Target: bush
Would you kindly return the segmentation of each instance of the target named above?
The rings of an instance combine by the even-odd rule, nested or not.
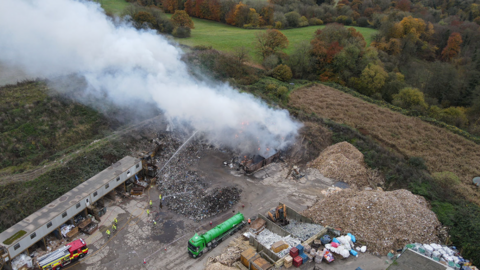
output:
[[[323,25],[323,21],[320,19],[313,17],[315,18],[310,18],[308,21],[310,26],[311,25]]]
[[[277,85],[273,84],[268,84],[266,87],[267,92],[272,92],[276,90],[277,89]]]
[[[274,28],[277,29],[281,29],[282,27],[282,23],[280,21],[276,21],[278,22],[275,22],[275,24]]]
[[[210,50],[214,47],[211,46],[201,45],[197,45],[195,46],[191,49],[199,51]]]
[[[336,22],[341,24],[348,25],[352,23],[352,20],[348,17],[344,15],[343,15],[336,17]],[[349,22],[348,24],[346,23]]]
[[[280,64],[282,65],[279,65],[273,70],[272,77],[281,81],[289,81],[292,77],[292,72],[290,68],[286,65]]]
[[[409,165],[413,166],[419,169],[427,169],[424,159],[420,157],[410,157],[408,161]]]
[[[367,27],[371,25],[368,23],[368,19],[365,17],[361,17],[359,18],[358,18],[357,22],[358,26],[363,27]]]
[[[404,88],[397,94],[393,95],[393,99],[392,103],[397,106],[407,109],[414,109],[414,107],[419,107],[422,113],[423,112],[428,108],[426,107],[428,107],[425,101],[423,92],[415,88],[407,87],[408,88]]]
[[[444,171],[446,172],[437,172],[432,175],[434,178],[438,183],[446,188],[451,188],[452,186],[461,184],[461,182],[458,176],[452,172]]]
[[[302,16],[299,20],[299,24],[298,22],[299,27],[304,27],[309,25],[308,19],[304,16]]]
[[[273,69],[274,68],[278,65],[279,61],[279,57],[277,55],[273,54],[265,58],[263,62],[263,66],[269,70]]]
[[[284,86],[280,86],[277,90],[277,94],[280,99],[284,100],[286,97],[288,93],[288,88]]]
[[[299,21],[301,17],[301,16],[298,12],[292,11],[293,12],[286,13],[285,16],[289,27],[298,27],[299,25]]]
[[[186,27],[177,27],[173,29],[172,35],[178,38],[185,38],[190,37],[191,33],[191,32],[190,28]]]
[[[467,116],[466,115],[465,108],[461,107],[449,107],[449,108],[442,110],[442,112],[440,120],[441,120],[449,124],[454,125],[458,127],[463,127],[467,126],[468,122]]]

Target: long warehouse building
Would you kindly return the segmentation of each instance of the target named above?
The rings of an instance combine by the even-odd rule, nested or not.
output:
[[[0,266],[8,262],[51,233],[83,211],[88,207],[142,170],[142,163],[140,159],[129,156],[126,156],[106,169],[81,184],[41,209],[32,214],[0,234],[0,248],[3,249],[3,254],[0,249],[1,261]]]

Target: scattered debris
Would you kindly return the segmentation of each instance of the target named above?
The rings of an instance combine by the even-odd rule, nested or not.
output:
[[[333,186],[331,188],[330,186],[327,190],[323,190],[321,191],[322,195],[327,196],[331,195],[332,194],[336,193],[343,190],[342,188]],[[371,187],[370,190],[372,190]]]
[[[229,269],[236,261],[240,260],[241,253],[246,250],[250,247],[248,241],[244,241],[242,236],[239,236],[231,241],[227,247],[223,251],[221,254],[215,257],[209,257],[206,264],[206,269],[210,270],[225,269]],[[237,268],[232,268],[235,269]]]
[[[405,244],[413,242],[438,242],[438,232],[441,225],[436,216],[429,208],[427,201],[421,196],[414,195],[409,191],[402,189],[388,192],[370,191],[358,191],[348,189],[335,193],[316,203],[302,213],[317,223],[334,227],[353,233],[360,242],[365,242],[369,250],[376,254],[386,255],[391,250],[401,249]]]
[[[352,145],[346,142],[342,142],[328,147],[323,151],[321,153],[318,158],[313,161],[310,165],[311,167],[316,168],[326,177],[335,179],[339,181],[344,181],[350,185],[354,185],[358,187],[361,187],[369,185],[368,179],[369,175],[365,166],[363,154]]]
[[[318,224],[304,223],[291,219],[289,224],[283,227],[283,229],[289,232],[294,236],[303,241],[307,240],[321,231],[324,227]]]
[[[288,244],[288,248],[284,249],[278,253],[273,252],[281,258],[288,254],[291,248],[296,246],[300,244],[301,242],[300,240],[289,235],[285,237],[276,234],[265,228],[256,238],[262,245],[270,249],[273,244],[282,240]]]

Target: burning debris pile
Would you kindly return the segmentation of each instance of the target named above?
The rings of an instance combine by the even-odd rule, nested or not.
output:
[[[191,141],[182,149],[178,149],[182,146],[179,138],[172,136],[161,135],[159,140],[163,146],[157,158],[157,167],[162,169],[167,162],[170,161],[163,170],[158,172],[157,188],[162,196],[165,204],[170,210],[188,217],[195,220],[201,220],[222,212],[230,208],[239,201],[241,190],[235,187],[216,188],[208,192],[208,187],[203,178],[198,175],[195,171],[191,171],[189,168],[197,163],[201,152],[214,147],[197,141]]]

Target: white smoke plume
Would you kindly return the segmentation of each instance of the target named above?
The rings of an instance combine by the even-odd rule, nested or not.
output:
[[[291,119],[287,111],[269,108],[266,104],[247,93],[241,93],[224,83],[213,85],[195,79],[189,75],[187,65],[180,60],[182,52],[160,35],[151,30],[138,30],[125,23],[115,24],[106,16],[98,4],[90,1],[60,0],[0,0],[0,63],[16,69],[20,69],[31,77],[52,78],[74,74],[85,78],[88,92],[92,94],[106,91],[108,99],[119,105],[131,104],[137,101],[153,102],[172,120],[188,123],[195,129],[205,133],[210,142],[231,147],[238,150],[252,151],[252,147],[261,154],[267,155],[272,153],[274,149],[284,148],[293,141],[301,124]]]

